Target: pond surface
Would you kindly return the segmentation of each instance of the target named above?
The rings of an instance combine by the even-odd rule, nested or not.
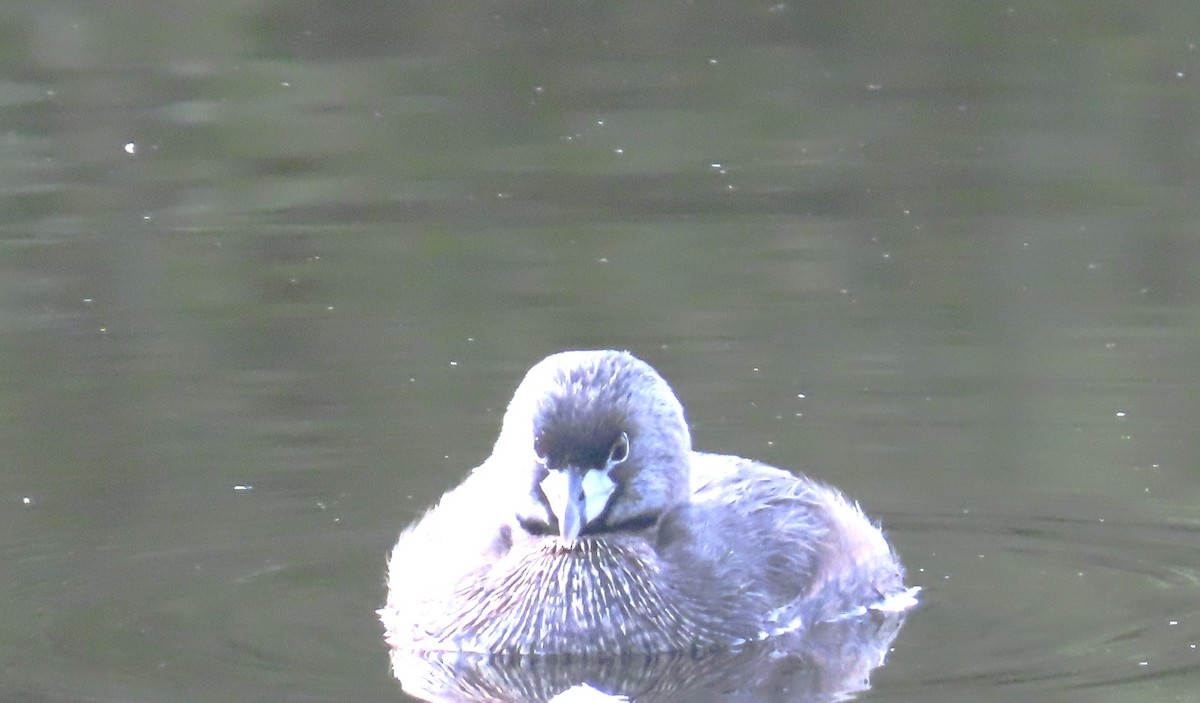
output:
[[[390,671],[374,610],[383,600],[384,555],[397,533],[487,454],[511,391],[530,364],[559,348],[627,347],[659,368],[687,407],[697,446],[794,468],[841,487],[886,527],[923,594],[864,698],[881,701],[1165,701],[1193,699],[1200,676],[1200,4],[1181,2],[522,2],[504,3],[8,2],[0,10],[0,540],[0,694],[25,701],[406,701]]]

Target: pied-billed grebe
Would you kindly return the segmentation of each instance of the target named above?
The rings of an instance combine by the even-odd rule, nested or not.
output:
[[[416,650],[521,654],[605,654],[671,652],[734,645],[799,631],[810,623],[838,618],[905,592],[902,567],[881,531],[835,489],[749,459],[693,451],[683,409],[669,386],[653,368],[625,351],[570,351],[550,356],[530,369],[510,402],[493,452],[467,479],[401,535],[390,557],[387,604],[379,611],[392,647]]]

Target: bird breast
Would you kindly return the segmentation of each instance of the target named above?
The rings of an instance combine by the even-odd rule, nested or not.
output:
[[[607,535],[600,537],[587,537],[568,543],[554,536],[517,541],[506,555],[461,580],[444,612],[450,616],[441,622],[426,623],[425,632],[435,640],[443,641],[447,648],[464,651],[534,654],[641,653],[686,650],[729,641],[730,635],[708,621],[689,595],[677,589],[650,543],[639,537]]]

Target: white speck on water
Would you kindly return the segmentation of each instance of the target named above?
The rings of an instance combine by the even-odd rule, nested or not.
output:
[[[236,492],[244,492],[253,490],[254,486],[251,484],[237,484],[232,488]]]
[[[1117,411],[1114,415],[1118,418],[1122,418],[1126,417],[1127,412],[1123,411]]]
[[[620,155],[624,154],[624,149],[622,148],[613,148],[613,153]]]
[[[29,496],[23,496],[22,499],[22,504],[30,507],[33,503],[33,499]]]
[[[123,145],[123,149],[127,154],[132,155],[136,155],[138,148],[135,142],[129,142]]]

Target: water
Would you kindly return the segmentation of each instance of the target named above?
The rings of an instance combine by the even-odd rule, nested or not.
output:
[[[1190,700],[1200,681],[1198,574],[1200,297],[1197,179],[1200,12],[1193,2],[927,3],[672,3],[330,6],[302,2],[8,4],[0,9],[0,437],[0,692],[32,701],[401,700],[372,611],[383,599],[383,557],[396,532],[489,452],[504,404],[527,366],[557,348],[628,347],[661,369],[687,406],[698,446],[796,468],[838,485],[883,523],[924,592],[867,695],[874,700]]]

